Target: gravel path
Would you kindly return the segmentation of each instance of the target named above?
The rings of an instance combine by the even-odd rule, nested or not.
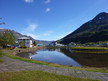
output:
[[[14,72],[19,71],[34,70],[38,70],[48,72],[57,74],[62,75],[70,76],[83,78],[96,79],[102,81],[108,81],[108,73],[94,72],[83,71],[70,69],[60,68],[54,67],[43,65],[42,65],[31,63],[26,62],[10,58],[6,56],[3,57],[4,61],[3,63],[0,63],[0,72]]]

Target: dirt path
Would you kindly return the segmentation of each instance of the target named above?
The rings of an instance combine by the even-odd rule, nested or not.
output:
[[[4,61],[3,63],[0,63],[0,72],[14,72],[19,71],[34,70],[39,70],[52,73],[63,75],[76,77],[85,78],[96,79],[102,81],[108,81],[108,73],[94,72],[83,71],[70,69],[60,68],[54,67],[43,65],[42,65],[31,63],[26,62],[10,58],[6,56],[3,57]]]

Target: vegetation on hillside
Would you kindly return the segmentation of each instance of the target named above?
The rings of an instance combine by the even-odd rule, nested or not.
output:
[[[62,39],[61,38],[60,43],[65,44],[69,44],[71,42],[80,43],[95,42],[104,41],[108,41],[108,13],[103,12],[103,13],[98,14],[96,17],[91,20],[87,22],[81,26],[76,30]]]

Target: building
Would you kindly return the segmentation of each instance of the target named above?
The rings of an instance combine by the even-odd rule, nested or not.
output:
[[[18,38],[18,42],[21,43],[19,42],[24,41],[26,47],[32,47],[33,45],[33,43],[31,39],[26,37],[20,37],[22,38]]]
[[[64,45],[54,41],[54,43],[53,41],[50,45],[49,43],[49,46],[64,46]]]
[[[64,46],[64,45],[57,42],[55,42],[55,46]]]

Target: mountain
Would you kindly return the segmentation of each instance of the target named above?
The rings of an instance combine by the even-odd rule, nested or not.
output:
[[[104,12],[100,13],[95,17],[91,20],[85,23],[76,30],[63,38],[60,40],[59,39],[60,43],[65,44],[69,44],[71,42],[80,43],[95,42],[104,41],[108,41],[108,13]]]
[[[27,37],[31,39],[32,40],[36,40],[31,37],[32,36],[22,35],[22,34],[17,32],[13,30],[0,28],[0,33],[3,34],[3,33],[8,31],[12,33],[14,36],[15,40],[16,40],[21,37]]]
[[[13,30],[8,29],[0,28],[0,33],[3,34],[5,32],[10,31],[14,36],[15,40],[16,40],[21,37],[27,37],[31,39],[32,41],[36,41],[37,44],[48,45],[53,41],[46,41],[40,40],[36,40],[30,36],[24,35]]]
[[[50,41],[40,40],[36,40],[36,43],[44,46],[47,46],[53,42],[54,41]]]

